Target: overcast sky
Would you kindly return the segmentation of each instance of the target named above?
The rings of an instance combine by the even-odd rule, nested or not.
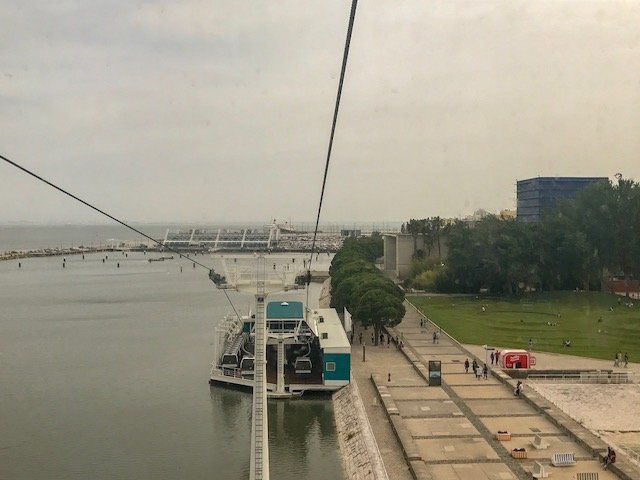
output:
[[[315,219],[351,1],[324,0],[135,2],[107,0],[15,1],[0,0],[0,153],[23,165],[115,215],[137,221],[225,222],[274,218],[306,221]],[[515,181],[534,176],[625,176],[640,180],[640,1],[399,1],[361,0],[358,7],[322,216],[325,221],[390,221],[437,215],[445,217],[466,215],[481,207],[493,211],[515,207]],[[0,166],[0,222],[103,222],[98,215],[2,162]]]

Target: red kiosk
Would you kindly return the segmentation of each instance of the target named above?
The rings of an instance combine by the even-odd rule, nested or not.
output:
[[[499,365],[505,369],[520,368],[528,369],[536,364],[536,358],[528,351],[521,349],[504,349],[500,354]]]

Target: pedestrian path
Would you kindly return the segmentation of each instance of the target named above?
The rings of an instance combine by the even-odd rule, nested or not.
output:
[[[463,347],[443,333],[436,344],[433,339],[434,326],[420,327],[421,315],[409,306],[404,321],[389,333],[403,342],[402,364],[372,357],[367,361],[375,390],[415,478],[434,480],[499,480],[530,479],[537,462],[556,480],[575,480],[578,473],[598,473],[598,480],[613,480],[625,477],[601,469],[597,453],[607,449],[604,443],[534,392],[526,392],[521,398],[513,395],[513,381],[501,372],[492,372],[487,379],[477,379],[473,374],[464,372],[464,361],[473,359]],[[428,364],[430,360],[441,361],[442,386],[428,386]],[[551,456],[557,453],[573,453],[576,465],[563,467],[551,467]],[[538,450],[531,445],[537,435],[548,448]],[[373,347],[368,349],[397,350],[392,342],[391,348]],[[353,361],[356,370],[360,361],[354,352]],[[497,440],[498,432],[508,432]]]

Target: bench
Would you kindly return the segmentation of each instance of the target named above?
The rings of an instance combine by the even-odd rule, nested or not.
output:
[[[598,473],[590,472],[579,472],[581,473],[577,473],[577,475],[576,480],[598,480]]]
[[[544,465],[537,461],[535,461],[533,467],[532,474],[533,478],[538,479],[546,478],[549,476],[549,472],[546,471]]]
[[[574,453],[555,453],[551,458],[551,462],[553,466],[559,467],[568,466],[572,466],[576,464],[575,458],[574,457]]]
[[[534,439],[530,442],[533,447],[539,450],[548,448],[551,445],[548,443],[543,441],[542,437],[539,435],[535,435]]]
[[[527,457],[527,453],[525,449],[524,448],[521,448],[517,449],[513,449],[511,452],[511,456],[516,459],[526,459]]]

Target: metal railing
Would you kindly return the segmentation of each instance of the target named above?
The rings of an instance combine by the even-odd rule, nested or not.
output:
[[[590,372],[570,373],[558,373],[536,374],[528,374],[527,381],[550,383],[566,383],[589,384],[631,384],[640,383],[640,375],[636,372],[618,372],[596,371],[588,371]]]

